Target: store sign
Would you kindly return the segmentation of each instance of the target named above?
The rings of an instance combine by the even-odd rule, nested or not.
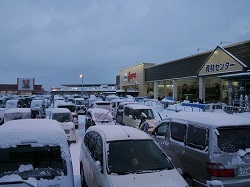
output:
[[[215,72],[223,71],[227,71],[229,69],[234,67],[235,65],[235,63],[229,62],[223,62],[225,63],[221,62],[223,63],[218,63],[206,64],[206,73]]]
[[[18,90],[34,90],[34,78],[19,78],[17,79],[18,85]]]
[[[224,49],[218,46],[202,67],[199,72],[199,75],[206,75],[215,74],[232,72],[243,71],[243,68],[247,66],[230,53]]]
[[[124,81],[126,81],[130,82],[131,79],[133,79],[137,78],[137,73],[135,72],[131,73],[129,70],[129,72],[124,74]]]

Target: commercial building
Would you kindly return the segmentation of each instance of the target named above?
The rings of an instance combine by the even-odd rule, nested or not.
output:
[[[0,95],[27,95],[40,94],[44,94],[44,90],[42,87],[42,85],[36,85],[35,83],[35,79],[33,78],[17,78],[17,84],[0,84]]]
[[[204,102],[208,102],[212,100],[219,101],[223,101],[230,104],[236,104],[250,94],[250,40],[245,41],[222,47],[223,46],[217,46],[214,50],[210,50],[190,56],[163,63],[159,64],[146,63],[142,63],[120,71],[120,75],[116,77],[118,87],[125,91],[133,89],[134,90],[138,89],[139,96],[146,96],[154,98],[162,98],[166,96],[172,97],[176,100],[192,99],[193,100],[203,100]]]

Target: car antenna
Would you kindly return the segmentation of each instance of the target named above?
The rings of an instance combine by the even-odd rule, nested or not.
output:
[[[126,133],[129,138],[130,136],[125,129],[124,130],[122,126],[121,125],[122,130]]]

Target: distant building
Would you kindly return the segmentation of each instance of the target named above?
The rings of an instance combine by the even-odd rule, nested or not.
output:
[[[35,79],[33,78],[17,78],[17,84],[0,84],[0,95],[29,95],[40,94],[44,94],[44,90],[42,87],[42,85],[35,85]]]
[[[82,95],[88,97],[91,95],[100,95],[115,94],[116,92],[116,84],[82,84],[84,85],[78,84],[63,84],[62,87],[55,87],[51,88],[51,94],[54,95],[58,94],[63,95],[75,95],[73,94]]]

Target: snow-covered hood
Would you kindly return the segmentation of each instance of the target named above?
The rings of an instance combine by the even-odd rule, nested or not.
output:
[[[74,127],[74,123],[72,122],[63,122],[65,123],[61,123],[61,124],[64,130],[65,129],[69,129]]]
[[[176,187],[184,187],[188,186],[184,179],[183,178],[178,172],[176,169],[172,169],[174,170],[166,170],[158,172],[140,174],[136,174],[118,175],[114,174],[109,175],[110,180],[114,187],[137,187],[141,186],[146,187],[167,187],[171,186]]]

